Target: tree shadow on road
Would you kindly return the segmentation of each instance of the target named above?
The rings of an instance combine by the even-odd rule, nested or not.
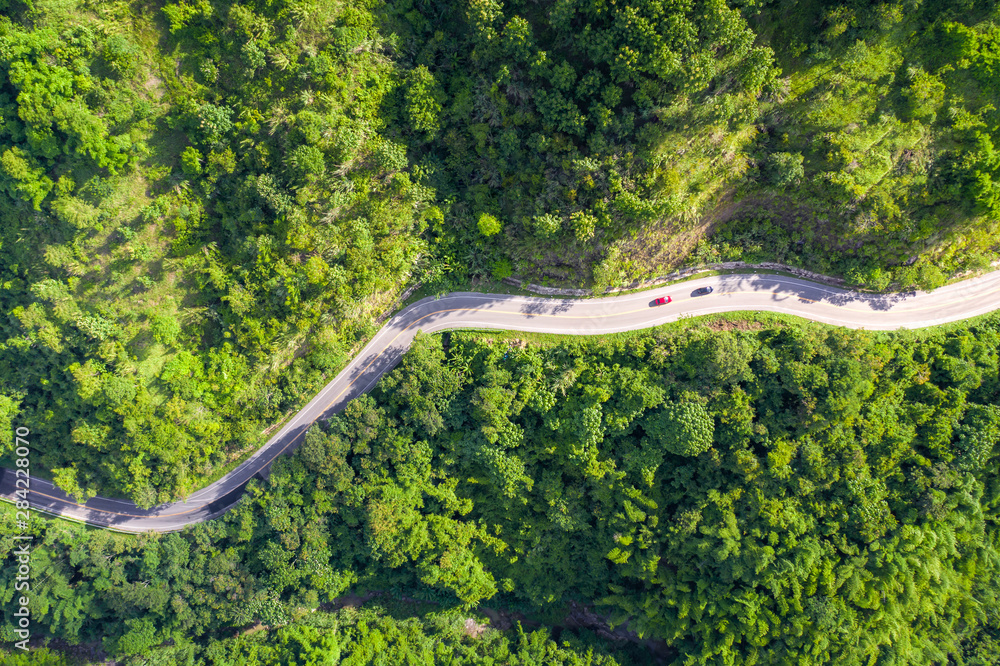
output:
[[[523,303],[520,308],[521,313],[531,318],[543,315],[556,315],[564,313],[571,309],[574,301],[569,299],[532,299],[531,301]]]
[[[757,291],[771,291],[776,301],[783,296],[787,299],[794,299],[802,303],[824,303],[840,307],[852,305],[861,305],[869,307],[873,311],[884,312],[917,295],[915,290],[901,292],[877,294],[846,290],[830,286],[815,284],[814,288],[820,292],[811,297],[800,294],[801,288],[797,285],[787,283],[778,276],[756,275],[751,277],[741,276],[736,280],[723,280],[724,287],[719,292],[723,294],[732,286],[751,287]]]

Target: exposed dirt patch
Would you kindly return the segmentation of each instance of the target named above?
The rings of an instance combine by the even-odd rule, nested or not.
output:
[[[163,82],[160,78],[151,72],[150,71],[143,85],[145,89],[154,99],[158,100],[164,95],[164,90],[162,86]]]
[[[510,630],[519,624],[526,629],[535,629],[543,625],[528,619],[521,613],[485,607],[479,607],[477,610],[489,618],[491,627],[502,631],[506,631]]]
[[[631,239],[624,241],[618,246],[623,257],[627,257],[634,262],[641,273],[649,274],[675,268],[681,265],[697,244],[710,231],[711,225],[707,217],[692,227],[682,230],[678,229],[677,224],[671,221],[662,221],[650,225],[638,233]]]
[[[240,634],[243,635],[248,635],[264,630],[268,629],[267,625],[258,622],[258,623],[241,631]]]
[[[765,327],[760,322],[754,321],[749,321],[741,320],[735,321],[720,319],[711,321],[705,322],[704,327],[714,331],[727,331],[731,330],[748,331],[757,331]]]
[[[470,637],[475,639],[480,637],[486,630],[488,626],[480,624],[470,617],[464,622],[463,632]]]

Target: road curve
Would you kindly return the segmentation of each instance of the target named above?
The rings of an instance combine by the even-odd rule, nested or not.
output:
[[[47,481],[30,477],[30,509],[125,532],[168,532],[217,517],[235,505],[250,479],[264,476],[277,456],[295,449],[312,423],[343,409],[348,402],[368,390],[401,359],[417,331],[431,332],[460,328],[497,329],[580,335],[594,335],[646,328],[692,316],[746,310],[779,312],[833,325],[874,330],[927,327],[952,322],[1000,309],[1000,270],[981,277],[946,286],[934,291],[877,295],[855,293],[786,276],[747,274],[713,276],[628,295],[580,300],[454,292],[439,298],[426,298],[402,310],[385,324],[356,358],[271,439],[235,470],[181,501],[144,510],[125,500],[96,497],[81,505]],[[14,500],[16,471],[0,468],[0,499]],[[673,303],[651,308],[653,298],[670,294]],[[713,294],[696,297],[691,293],[701,286],[714,286]]]

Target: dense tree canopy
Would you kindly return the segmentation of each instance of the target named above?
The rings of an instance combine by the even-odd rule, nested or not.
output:
[[[440,192],[448,196],[444,208],[451,226],[433,235],[438,261],[465,265],[472,274],[503,274],[510,257],[518,273],[554,264],[583,266],[601,244],[612,242],[648,222],[680,213],[689,204],[687,192],[664,183],[668,176],[653,149],[667,117],[691,117],[690,107],[708,102],[722,104],[721,121],[739,133],[755,119],[759,97],[772,91],[777,73],[770,48],[755,44],[754,36],[740,12],[723,2],[689,3],[653,0],[617,6],[613,3],[566,0],[545,4],[476,0],[463,3],[398,1],[388,4],[386,28],[400,39],[400,61],[413,68],[404,103],[410,127],[402,132]]]
[[[6,193],[0,242],[3,307],[0,391],[38,435],[37,470],[49,469],[60,486],[79,495],[124,493],[147,505],[191,490],[241,451],[260,443],[261,432],[342,363],[425,251],[418,234],[435,192],[412,178],[404,147],[383,136],[382,104],[392,96],[396,68],[373,50],[336,40],[342,23],[369,40],[372,17],[362,13],[299,15],[288,2],[249,4],[167,4],[162,11],[170,26],[161,37],[176,55],[168,76],[154,53],[132,41],[149,35],[114,33],[114,13],[93,29],[86,13],[49,8],[28,11],[19,23],[3,17],[0,27],[0,190]]]
[[[641,0],[465,1],[175,0],[160,2],[0,2],[0,459],[10,452],[12,427],[31,428],[32,469],[77,496],[123,494],[146,506],[184,495],[239,461],[355,354],[402,291],[422,281],[429,293],[508,276],[605,288],[689,263],[738,259],[787,261],[873,289],[939,286],[957,271],[985,268],[996,257],[1000,191],[997,3],[986,0]],[[665,646],[665,658],[679,664],[988,664],[998,654],[998,325],[992,320],[914,336],[858,333],[792,324],[687,326],[595,341],[534,341],[475,333],[421,339],[374,392],[308,433],[303,446],[225,518],[178,534],[128,537],[55,523],[35,523],[33,626],[39,635],[100,644],[117,659],[266,663],[343,659],[391,644],[406,654],[482,662],[613,663],[613,655],[531,633],[471,642],[436,626],[340,617],[335,631],[300,616],[353,590],[402,593],[465,611],[489,600],[553,622],[571,600]],[[4,512],[2,600],[12,600],[11,516]],[[270,627],[264,639],[228,635],[258,622]]]
[[[994,102],[998,83],[991,65],[998,53],[996,3],[990,0],[961,2],[918,1],[900,2],[850,2],[770,3],[753,22],[760,38],[774,46],[779,64],[787,75],[786,98],[761,110],[754,182],[741,185],[743,202],[726,210],[726,225],[717,229],[712,245],[699,254],[704,260],[779,258],[811,269],[841,273],[852,283],[875,289],[939,286],[954,269],[984,269],[996,256],[997,190],[1000,180],[995,151],[1000,124]]]
[[[294,626],[300,611],[365,589],[402,593],[461,610],[489,602],[558,618],[572,600],[643,636],[664,641],[672,663],[930,664],[994,662],[997,624],[1000,398],[998,321],[994,318],[970,327],[924,334],[873,334],[807,325],[745,323],[735,330],[691,325],[595,340],[565,339],[527,343],[514,334],[423,336],[376,389],[309,434],[295,456],[279,459],[266,485],[251,485],[247,498],[224,518],[176,534],[127,537],[39,520],[32,562],[39,583],[32,600],[37,630],[75,642],[100,638],[113,654],[144,654],[167,639],[200,651],[213,631],[254,623]],[[13,594],[14,575],[5,576],[3,599]]]
[[[351,7],[286,1],[237,2],[169,2],[153,13],[100,2],[18,4],[0,21],[0,404],[39,434],[35,464],[76,496],[118,493],[148,505],[188,493],[259,445],[269,427],[298,405],[351,356],[398,293],[419,279],[435,290],[513,275],[607,286],[692,260],[779,259],[844,274],[851,282],[875,288],[940,285],[955,268],[986,266],[995,245],[997,123],[990,93],[997,40],[988,3],[971,2],[964,13],[932,3],[803,3],[786,12],[783,3],[518,1],[352,3]],[[722,222],[706,243],[702,218]]]

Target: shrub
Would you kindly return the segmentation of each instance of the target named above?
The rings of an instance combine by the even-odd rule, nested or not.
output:
[[[479,216],[477,224],[479,230],[482,235],[488,237],[496,235],[501,231],[503,226],[501,221],[494,216],[487,213],[484,213]]]
[[[189,146],[181,152],[181,167],[184,174],[190,178],[196,177],[202,173],[202,153],[193,147]]]
[[[134,75],[138,68],[140,50],[138,46],[124,35],[114,35],[107,40],[103,52],[103,57],[109,68],[122,78],[129,78]]]
[[[708,450],[712,445],[714,433],[714,422],[703,405],[693,402],[681,402],[666,405],[662,410],[648,419],[645,430],[668,451],[676,455],[688,457],[696,456]]]
[[[767,161],[766,172],[769,182],[778,187],[784,187],[796,183],[804,177],[804,159],[801,153],[778,152],[769,156]]]

